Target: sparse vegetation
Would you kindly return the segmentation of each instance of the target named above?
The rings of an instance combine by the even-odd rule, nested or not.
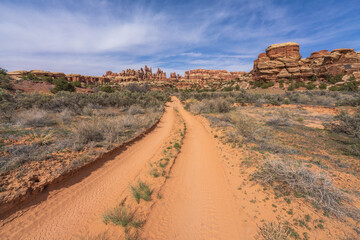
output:
[[[140,199],[142,199],[145,201],[150,201],[151,199],[152,191],[149,186],[145,183],[141,181],[139,181],[137,186],[132,186],[130,187],[133,195],[137,203],[140,203]]]
[[[10,79],[7,74],[7,70],[2,68],[0,68],[0,90],[3,89],[12,90],[13,88],[13,86],[10,80]]]
[[[348,112],[342,111],[341,113],[334,117],[334,119],[331,123],[326,125],[327,128],[333,131],[337,132],[344,133],[353,137],[359,141],[360,143],[360,108],[358,108],[356,113],[354,115],[350,115]]]
[[[53,83],[55,86],[51,91],[52,93],[56,93],[62,91],[76,92],[75,91],[75,86],[69,82],[64,78],[58,78],[53,81]]]
[[[137,228],[141,227],[143,223],[143,221],[137,220],[135,220],[135,216],[134,212],[130,211],[126,206],[120,206],[108,211],[103,215],[103,222],[106,224],[111,223],[115,225],[119,225],[125,228],[126,227],[131,226]]]
[[[342,205],[343,202],[349,200],[347,196],[340,190],[333,186],[332,180],[323,172],[316,173],[302,165],[294,163],[290,160],[271,160],[269,159],[264,161],[264,162],[259,169],[253,176],[265,185],[273,185],[276,183],[289,188],[293,191],[304,195],[311,200],[322,206],[325,211],[329,211],[338,216],[346,214],[352,215],[354,213]]]
[[[260,230],[258,238],[259,239],[260,237],[265,240],[285,240],[289,239],[290,235],[290,233],[288,229],[285,224],[278,222],[267,222],[269,223],[264,223],[262,227],[260,227]]]

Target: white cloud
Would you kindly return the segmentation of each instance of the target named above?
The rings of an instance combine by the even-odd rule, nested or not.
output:
[[[154,68],[161,67],[170,71],[176,70],[182,72],[194,68],[212,68],[236,71],[243,70],[251,70],[253,61],[269,44],[291,41],[299,42],[302,47],[309,49],[312,45],[317,47],[348,33],[354,32],[359,29],[360,16],[346,18],[352,8],[341,9],[341,15],[336,7],[323,6],[325,8],[308,12],[297,12],[284,4],[279,5],[270,0],[251,1],[247,0],[236,1],[232,0],[219,1],[205,5],[194,2],[186,4],[181,2],[177,8],[155,6],[152,2],[143,2],[92,0],[81,2],[73,0],[65,0],[61,2],[43,0],[44,7],[34,4],[10,4],[0,3],[1,12],[0,19],[0,66],[9,70],[26,69],[41,69],[55,71],[73,72],[92,75],[103,73],[107,70],[118,71],[125,68],[138,68],[146,64]],[[335,44],[353,43],[352,39],[343,39]],[[342,21],[332,21],[340,15]],[[68,8],[63,5],[70,4]]]

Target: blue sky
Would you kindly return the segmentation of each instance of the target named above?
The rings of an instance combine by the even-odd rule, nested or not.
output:
[[[116,72],[129,68],[137,69],[146,64],[154,69],[159,67],[169,73],[175,71],[181,74],[186,70],[199,68],[214,69],[225,69],[231,71],[248,71],[252,69],[254,59],[271,44],[292,41],[299,43],[302,56],[307,58],[312,52],[324,49],[353,48],[360,51],[360,0],[310,0],[274,1],[270,0],[206,1],[169,1],[61,0],[0,0],[0,66],[10,71],[23,69],[27,70],[36,69],[93,75],[103,75],[107,69]]]

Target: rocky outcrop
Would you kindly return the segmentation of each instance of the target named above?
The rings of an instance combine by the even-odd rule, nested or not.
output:
[[[87,84],[94,84],[98,83],[102,84],[111,81],[106,77],[88,76],[77,74],[66,74],[59,72],[53,72],[38,70],[25,71],[23,70],[20,70],[16,71],[8,72],[8,74],[12,79],[17,80],[22,79],[24,75],[31,74],[39,78],[47,77],[51,77],[53,79],[64,78],[69,81],[73,82],[77,81],[86,83]]]
[[[110,79],[106,77],[90,76],[83,75],[77,74],[67,74],[65,77],[68,81],[73,82],[77,82],[75,81],[82,82],[83,82],[89,85],[96,84],[104,84],[110,82]]]
[[[316,78],[326,78],[329,74],[333,76],[339,75],[343,75],[346,77],[353,76],[358,79],[360,79],[360,53],[354,51],[354,49],[336,49],[330,52],[327,50],[322,50],[317,52],[313,52],[308,58],[302,59],[299,50],[299,44],[290,42],[289,43],[275,44],[270,46],[266,49],[266,53],[261,53],[254,62],[254,67],[252,71],[254,80],[273,81],[277,81],[281,79],[291,79],[307,81],[316,76]]]
[[[212,70],[200,69],[196,69],[194,70],[186,71],[185,74],[185,80],[190,80],[190,82],[211,81],[228,81],[242,78],[246,73],[247,72],[229,72],[225,70]]]
[[[110,78],[115,82],[123,82],[142,81],[163,80],[167,80],[166,73],[164,72],[158,68],[156,73],[152,73],[152,68],[147,68],[146,64],[144,69],[142,68],[139,70],[130,69],[124,70],[119,73],[114,73],[111,71],[107,71],[105,75],[102,76],[105,77]]]

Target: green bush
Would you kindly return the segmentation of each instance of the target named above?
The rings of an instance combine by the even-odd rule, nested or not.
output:
[[[223,91],[228,92],[233,91],[233,88],[231,86],[223,88]]]
[[[330,74],[327,74],[326,78],[329,83],[334,84],[338,82],[341,82],[342,80],[343,75],[339,74],[338,74],[335,76],[333,76],[333,75],[329,73]]]
[[[52,93],[56,93],[62,91],[76,92],[75,91],[75,87],[64,78],[58,78],[60,79],[55,79],[53,82],[55,86],[51,91]]]
[[[13,89],[13,86],[8,75],[7,74],[7,70],[6,70],[2,68],[0,68],[0,88],[9,90]]]
[[[340,86],[339,85],[339,90],[342,91],[357,91],[359,90],[358,85],[359,87],[359,82],[355,81],[350,81],[352,82],[347,82],[344,84]]]
[[[305,86],[308,90],[312,90],[316,88],[316,85],[312,82],[308,82],[306,86]]]
[[[318,78],[317,75],[313,75],[311,78],[311,80],[312,82],[317,81]]]
[[[82,87],[81,82],[77,81],[75,81],[71,83],[74,87],[82,88],[80,87]]]
[[[328,125],[326,125],[326,127],[333,131],[337,132],[341,132],[351,136],[360,141],[360,108],[358,108],[356,113],[354,115],[350,115],[349,113],[343,111],[341,113],[334,117],[334,120]]]
[[[295,89],[295,88],[294,84],[291,84],[289,85],[287,90],[290,91],[294,91]]]
[[[45,76],[41,78],[42,81],[47,82],[53,84],[54,80],[54,79],[48,76]]]
[[[328,90],[333,91],[339,91],[339,87],[337,86],[332,86],[328,88],[330,89]]]
[[[327,84],[325,83],[323,83],[319,85],[319,89],[327,89]]]
[[[107,85],[100,87],[100,89],[101,91],[109,93],[113,93],[115,91],[111,86]]]
[[[40,79],[33,74],[31,73],[27,73],[22,76],[23,80],[24,80],[32,81],[37,82],[42,80]]]
[[[300,81],[296,81],[294,86],[295,88],[296,89],[301,87],[305,87],[305,83]]]
[[[0,75],[7,75],[7,70],[0,67]]]

